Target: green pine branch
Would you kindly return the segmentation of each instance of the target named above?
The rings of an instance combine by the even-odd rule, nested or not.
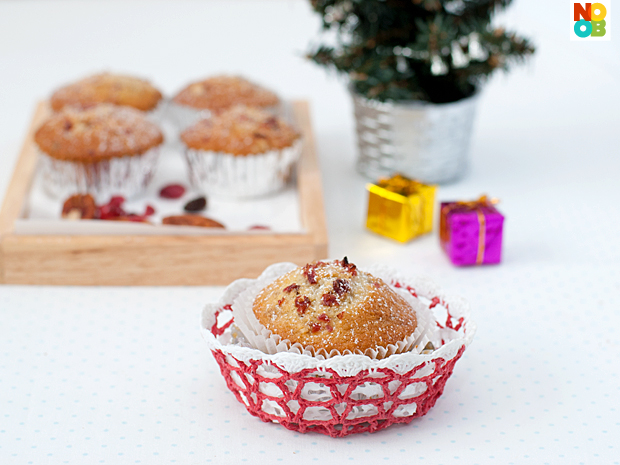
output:
[[[307,56],[316,63],[347,75],[354,90],[366,97],[381,100],[403,100],[418,99],[439,102],[455,101],[473,94],[486,78],[499,69],[506,71],[515,64],[522,62],[535,51],[529,40],[490,25],[494,13],[510,5],[510,0],[463,0],[459,2],[444,0],[311,0],[312,8],[323,17],[323,29],[335,31],[337,39],[335,44],[322,43],[311,48]]]

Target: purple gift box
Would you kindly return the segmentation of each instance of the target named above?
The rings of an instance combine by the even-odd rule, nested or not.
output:
[[[470,202],[442,202],[440,217],[440,236],[441,246],[455,265],[459,266],[489,264],[495,264],[501,262],[502,237],[504,217],[485,196],[478,200]]]

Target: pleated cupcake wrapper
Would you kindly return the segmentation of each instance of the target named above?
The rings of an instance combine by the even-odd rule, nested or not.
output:
[[[233,330],[233,334],[237,336],[235,342],[240,342],[268,354],[287,352],[326,359],[338,356],[352,354],[348,350],[342,353],[337,350],[333,350],[328,353],[323,349],[316,350],[313,346],[304,346],[298,343],[292,344],[290,340],[283,339],[266,328],[259,322],[253,311],[253,303],[256,297],[261,290],[276,279],[297,267],[291,263],[281,263],[270,266],[255,280],[248,280],[245,288],[233,299],[232,308],[235,326],[238,331]],[[413,352],[420,353],[432,338],[434,329],[434,318],[432,312],[418,299],[405,290],[391,286],[391,288],[408,302],[416,313],[417,325],[415,332],[401,341],[386,346],[367,349],[363,352],[358,350],[354,354],[364,355],[373,359],[383,359],[391,355],[406,352]],[[379,274],[372,273],[387,283],[391,283],[392,277],[388,271],[382,270]]]
[[[155,173],[160,150],[157,146],[141,154],[113,158],[92,163],[82,163],[55,159],[40,150],[39,167],[43,187],[48,195],[62,199],[77,193],[90,193],[99,201],[108,201],[111,196],[120,195],[128,198],[143,192]]]
[[[302,140],[298,139],[289,147],[279,150],[274,150],[259,154],[241,155],[234,155],[226,153],[191,149],[187,148],[185,154],[188,165],[190,181],[193,187],[208,194],[222,198],[245,198],[266,195],[277,192],[285,187],[289,181],[296,162],[300,157],[302,149]]]
[[[198,109],[185,105],[178,104],[172,100],[167,102],[166,113],[178,130],[182,131],[190,127],[202,119],[210,118],[214,113],[208,109]],[[260,107],[261,109],[269,112],[277,116],[283,116],[284,113],[282,104],[268,107]]]

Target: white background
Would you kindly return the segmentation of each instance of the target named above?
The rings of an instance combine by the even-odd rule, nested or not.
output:
[[[308,44],[317,34],[319,22],[306,1],[48,1],[0,1],[0,193],[5,191],[36,101],[67,81],[105,69],[148,77],[169,95],[191,80],[220,72],[239,72],[275,89],[286,98],[304,97],[311,101],[322,170],[332,257],[347,256],[359,265],[387,263],[408,274],[427,274],[446,290],[469,299],[479,330],[438,402],[426,417],[374,434],[335,439],[313,434],[299,435],[252,418],[226,389],[216,365],[199,336],[198,322],[202,304],[219,298],[222,288],[124,288],[0,287],[0,464],[45,463],[315,463],[531,463],[620,464],[620,342],[620,248],[619,243],[620,51],[615,41],[576,43],[567,38],[566,2],[521,0],[497,20],[532,38],[538,51],[529,64],[493,78],[482,93],[471,151],[471,167],[463,181],[439,188],[439,200],[472,199],[484,192],[501,199],[500,209],[506,216],[503,264],[496,266],[460,269],[453,267],[440,250],[436,232],[403,246],[364,231],[365,181],[354,172],[355,145],[351,104],[342,81],[303,59]]]

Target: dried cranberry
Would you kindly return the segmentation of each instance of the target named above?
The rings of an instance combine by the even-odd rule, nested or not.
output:
[[[311,330],[313,333],[316,332],[320,331],[321,327],[321,325],[317,323],[311,323]]]
[[[287,292],[288,293],[293,291],[297,291],[299,289],[299,285],[295,283],[292,284],[283,289],[283,292]]]
[[[297,309],[297,310],[300,314],[304,314],[307,309],[311,304],[311,303],[310,299],[306,296],[298,296],[295,300],[295,305]]]
[[[284,303],[285,299],[286,298],[282,298],[278,300],[278,306],[280,306]]]
[[[114,196],[110,198],[109,204],[112,205],[120,207],[125,202],[125,198],[121,196]]]
[[[145,209],[145,213],[142,215],[125,211],[122,207],[125,200],[125,198],[121,196],[112,196],[108,203],[98,207],[97,212],[98,218],[104,220],[117,220],[137,222],[145,222],[147,216],[153,215],[155,213],[155,209],[148,204]]]
[[[333,327],[329,324],[328,324],[324,327],[326,328],[328,332],[332,332],[333,331]]]
[[[134,222],[143,222],[145,221],[145,217],[143,215],[139,215],[131,213],[123,217],[125,218],[129,221]]]
[[[348,262],[348,258],[345,256],[341,262],[341,264],[352,276],[356,276],[357,274],[356,265],[353,264]]]
[[[344,295],[345,294],[350,290],[350,286],[349,281],[339,278],[338,278],[334,281],[333,285],[333,289],[336,294],[340,296]]]
[[[169,184],[161,189],[159,193],[160,197],[170,199],[177,199],[183,196],[185,192],[185,187],[179,184]]]
[[[323,313],[317,317],[319,321],[329,322],[330,320],[329,316],[327,314]]]
[[[317,265],[313,264],[306,264],[303,269],[303,273],[307,278],[310,284],[317,284],[317,282],[315,272]]]
[[[207,205],[207,201],[206,197],[202,196],[194,199],[190,201],[184,206],[184,210],[188,212],[197,212],[201,211],[205,209]]]
[[[113,196],[107,204],[101,205],[98,210],[98,214],[99,218],[103,220],[115,218],[125,216],[127,213],[123,210],[122,205],[125,200],[122,196]]]
[[[344,315],[344,311],[342,312],[341,312],[336,315],[338,317],[336,318],[342,319]]]
[[[279,127],[279,123],[277,119],[277,118],[273,117],[269,117],[265,122],[265,125],[270,128],[273,129],[275,129]]]
[[[330,306],[328,307],[334,306],[338,306],[339,304],[335,295],[330,293],[327,293],[322,295],[322,297],[321,301],[323,306]]]

